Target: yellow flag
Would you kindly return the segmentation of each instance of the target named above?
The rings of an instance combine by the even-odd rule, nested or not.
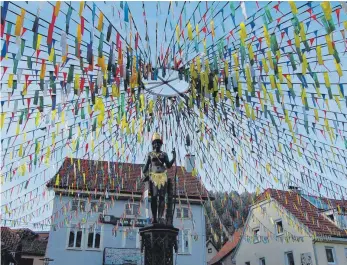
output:
[[[6,114],[6,112],[2,113],[0,115],[0,129],[2,129],[4,125],[5,118]]]
[[[265,58],[262,58],[262,63],[265,73],[268,73],[269,72],[269,68],[266,62]]]
[[[248,46],[249,56],[250,60],[253,60],[254,58],[254,54],[253,50],[252,45],[250,45]]]
[[[271,172],[271,166],[268,162],[266,165],[266,167],[267,173],[270,174]]]
[[[293,85],[291,81],[291,76],[289,75],[286,76],[287,82],[288,89],[289,88],[293,88]]]
[[[343,74],[341,68],[341,66],[336,60],[335,58],[334,60],[336,69],[339,76],[340,78]]]
[[[300,24],[300,33],[301,39],[302,41],[306,41],[306,36],[304,24],[302,21]]]
[[[81,18],[82,14],[84,7],[84,1],[82,1],[80,2],[79,11],[79,15]]]
[[[40,49],[40,45],[42,36],[39,34],[38,35],[37,41],[36,50],[39,50]]]
[[[298,34],[294,33],[295,44],[296,48],[300,48],[300,39]]]
[[[213,18],[210,22],[211,30],[212,37],[215,37],[214,24]]]
[[[245,25],[242,21],[240,24],[240,38],[242,43],[244,43],[247,36],[247,33]]]
[[[81,26],[79,23],[77,26],[77,42],[80,43],[81,43],[82,36],[81,35]]]
[[[98,23],[98,27],[97,28],[100,32],[102,30],[103,22],[103,18],[104,16],[102,12],[100,12]]]
[[[272,46],[271,45],[270,37],[267,29],[265,25],[263,26],[264,36],[268,47]]]
[[[283,71],[281,66],[278,66],[278,77],[280,82],[282,83],[283,81]]]
[[[334,97],[337,104],[341,112],[341,104],[339,99],[337,95],[334,96]]]
[[[190,22],[188,22],[187,27],[188,32],[188,36],[189,40],[193,40],[192,26],[191,26]]]
[[[16,134],[18,137],[20,130],[20,125],[18,121],[16,128]]]
[[[316,109],[314,109],[314,114],[316,122],[317,121],[319,121],[318,110]]]
[[[45,75],[46,68],[46,64],[44,63],[43,62],[41,66],[40,79],[44,79]]]
[[[306,90],[303,86],[302,88],[302,92],[301,96],[303,105],[307,104],[306,103],[305,100],[307,97]]]
[[[274,64],[272,59],[271,52],[269,49],[267,52],[267,58],[269,62],[271,69],[274,69]]]
[[[45,159],[45,162],[48,166],[49,164],[49,162],[51,153],[50,146],[49,147],[48,145]]]
[[[274,89],[276,88],[275,79],[273,75],[269,75],[270,80],[271,88]]]
[[[51,51],[49,58],[48,57],[49,62],[53,62],[55,51],[53,47],[52,46]]]
[[[331,38],[329,34],[326,34],[325,36],[327,45],[328,47],[329,54],[333,55],[334,54],[334,50]]]
[[[180,32],[179,25],[176,25],[176,37],[178,43],[180,39]]]
[[[329,1],[325,1],[321,3],[322,9],[327,20],[330,20],[331,18],[331,14],[332,10],[330,4],[330,2]]]
[[[61,2],[62,1],[58,1],[57,0],[56,5],[54,9],[54,13],[57,18],[58,15],[60,10]]]
[[[236,70],[239,66],[238,56],[236,52],[233,54],[233,59],[235,66]]]
[[[9,74],[8,83],[8,88],[12,88],[13,86],[13,74]]]
[[[55,184],[55,186],[59,186],[60,182],[60,176],[61,175],[57,174]]]
[[[39,113],[38,111],[35,118],[35,122],[36,128],[38,126],[40,121],[41,115],[40,111]]]
[[[21,32],[22,28],[25,15],[26,12],[25,9],[22,8],[21,11],[21,15],[18,15],[17,18],[15,26],[15,34],[18,38],[21,34]]]
[[[324,63],[323,64],[322,52],[321,47],[319,44],[316,49],[318,59],[318,63],[319,65],[323,65]]]
[[[289,4],[291,8],[291,10],[293,14],[297,14],[298,12],[298,10],[294,1],[289,1]]]
[[[327,72],[324,72],[324,78],[326,86],[326,87],[330,87],[330,83],[329,76]]]

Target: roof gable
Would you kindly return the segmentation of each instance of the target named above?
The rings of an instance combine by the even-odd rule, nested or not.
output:
[[[321,209],[316,207],[313,203],[306,199],[305,196],[301,196],[299,193],[291,191],[287,191],[272,189],[268,189],[257,198],[256,203],[272,198],[274,199],[289,212],[293,215],[304,225],[309,228],[310,231],[318,236],[346,237],[347,237],[347,231],[339,228],[335,224],[331,222],[321,214]],[[342,207],[342,206],[346,207],[346,202],[331,199],[323,198],[321,199],[325,204],[329,204],[335,207]]]

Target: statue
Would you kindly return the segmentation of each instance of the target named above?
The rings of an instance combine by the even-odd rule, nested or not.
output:
[[[168,180],[166,168],[171,168],[176,158],[176,154],[175,149],[172,151],[173,157],[170,162],[167,153],[160,151],[163,143],[161,138],[158,133],[154,133],[152,139],[152,145],[153,151],[148,153],[146,163],[143,169],[143,173],[146,177],[142,181],[149,181],[149,185],[151,196],[151,208],[153,220],[152,223],[160,223],[164,223],[163,215],[165,208],[165,198],[166,194],[172,197],[172,194],[168,194]],[[172,198],[167,198],[171,201],[172,201]]]

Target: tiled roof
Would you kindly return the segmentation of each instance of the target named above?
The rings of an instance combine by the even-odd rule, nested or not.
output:
[[[210,265],[216,264],[232,252],[236,247],[241,239],[242,229],[240,229],[235,231],[232,237],[229,241],[225,243],[221,249],[208,263]]]
[[[20,236],[14,231],[7,227],[1,227],[1,247],[3,251],[5,249],[10,252],[14,252],[18,250],[18,248],[20,245]]]
[[[23,229],[13,230],[7,227],[1,227],[1,241],[4,247],[10,252],[18,250],[19,247],[21,247],[21,254],[44,256],[47,247],[48,239],[41,239],[38,234],[33,231],[29,229]]]
[[[346,237],[347,237],[347,230],[343,230],[338,227],[332,222],[323,216],[320,209],[315,206],[298,193],[293,191],[287,191],[272,189],[268,189],[257,198],[257,202],[264,201],[270,197],[274,199],[288,211],[293,215],[303,224],[307,227],[318,236]],[[344,206],[345,208],[347,206],[345,201],[324,198],[323,200],[334,207],[340,206],[340,207]]]
[[[141,181],[141,170],[144,164],[118,163],[114,162],[66,158],[56,175],[53,178],[47,185],[49,187],[90,191],[114,191],[124,193],[142,193],[145,185]],[[177,194],[184,196],[186,192],[189,197],[201,198],[206,199],[208,195],[207,191],[200,180],[184,170],[180,167],[178,167],[177,172],[178,179]],[[173,178],[175,174],[175,166],[174,166],[167,170],[169,178]],[[59,174],[59,179],[57,179]]]
[[[33,239],[26,239],[22,240],[22,254],[30,255],[43,256],[44,256],[46,251],[48,240],[44,240],[37,238]]]

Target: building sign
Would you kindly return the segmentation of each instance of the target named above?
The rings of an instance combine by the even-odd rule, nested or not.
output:
[[[128,218],[124,218],[116,217],[112,215],[103,215],[105,216],[100,215],[99,219],[101,223],[117,225],[117,224],[120,226],[125,226],[144,227],[147,223],[147,219],[140,219]]]
[[[130,265],[141,265],[142,257],[140,249],[132,248],[108,248],[108,247],[104,249],[103,261],[103,265],[125,265],[123,264]]]

